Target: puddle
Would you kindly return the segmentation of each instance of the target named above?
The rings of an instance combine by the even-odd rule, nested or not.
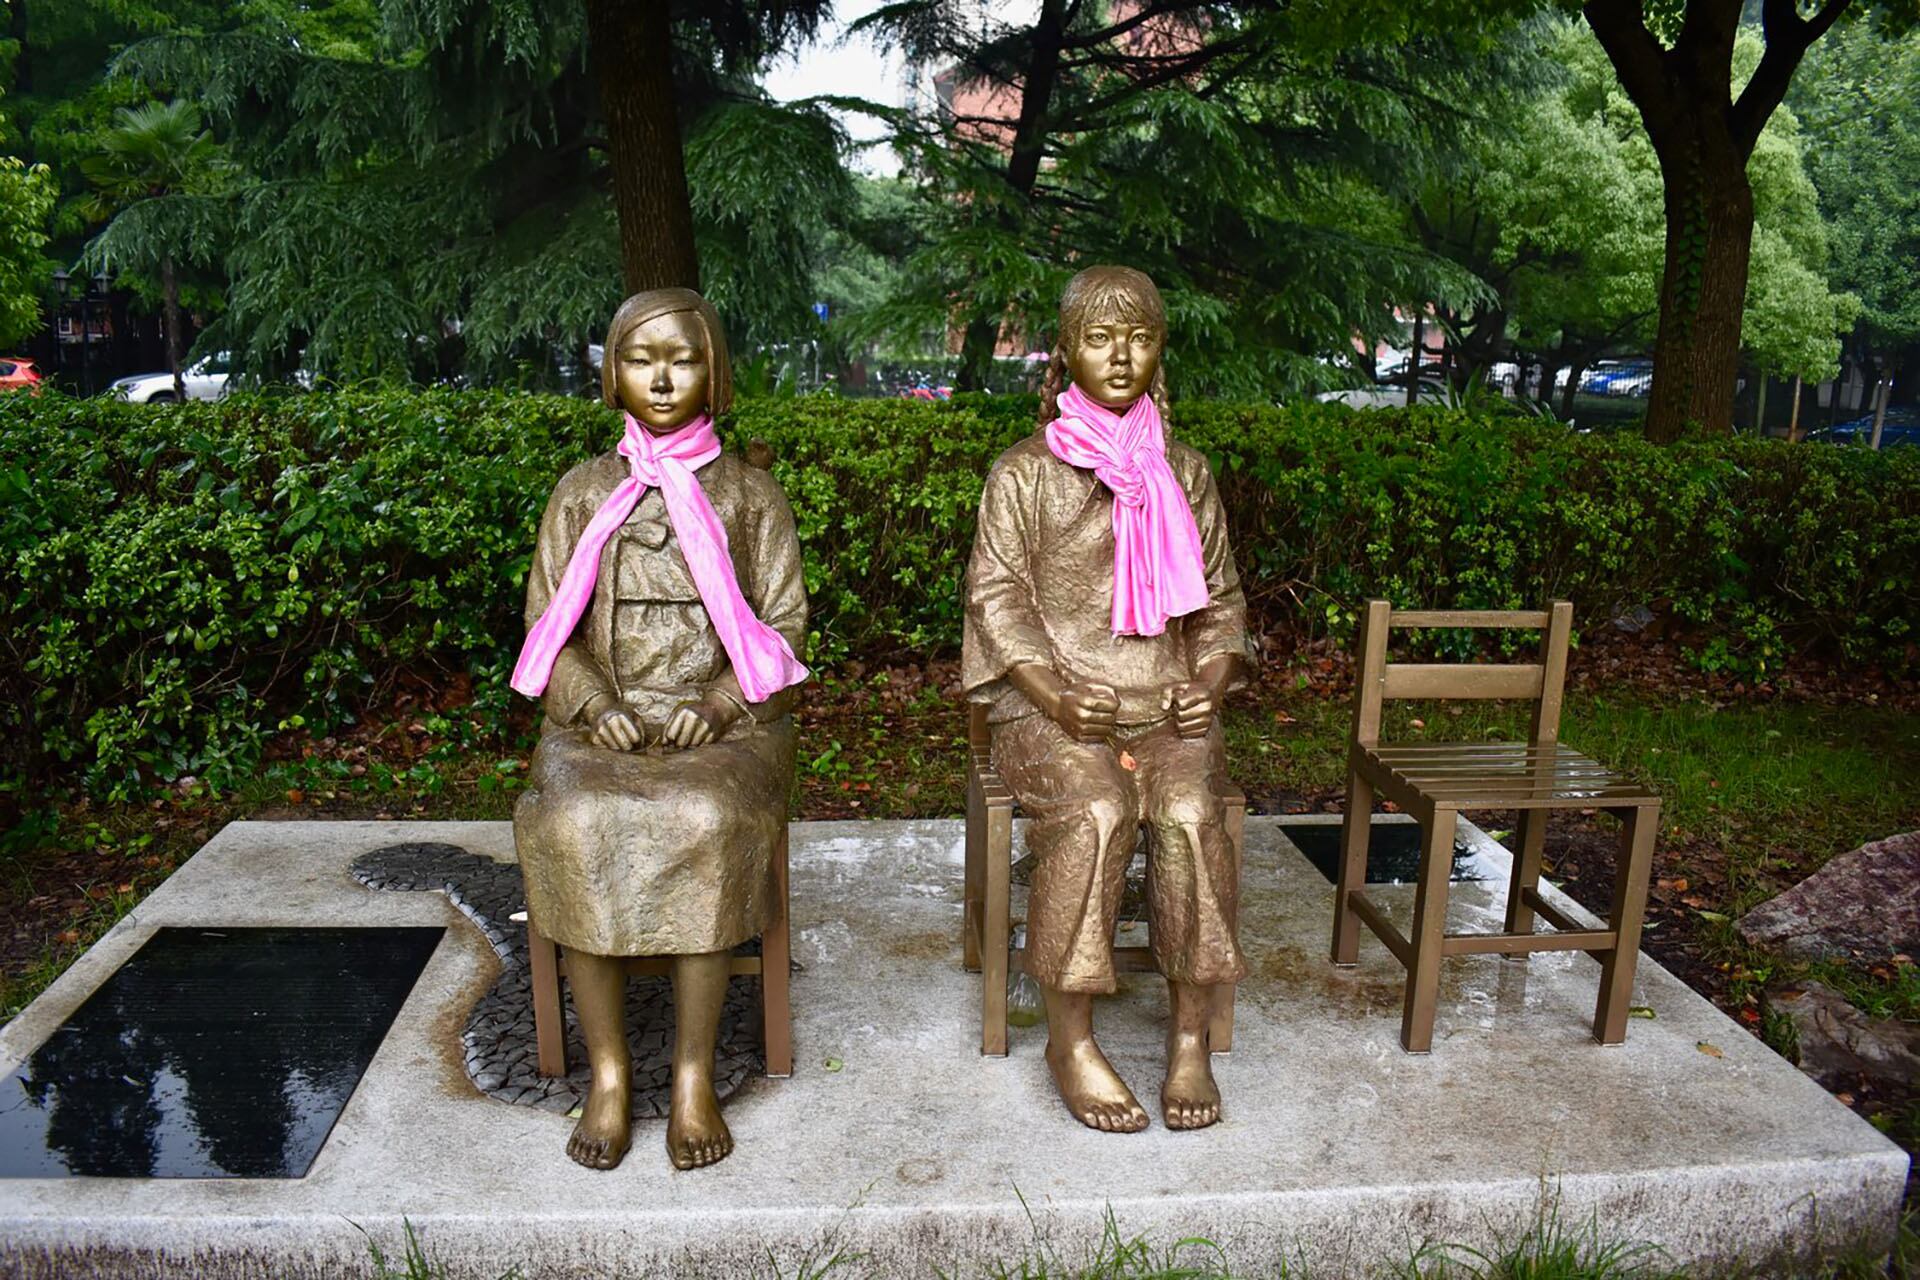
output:
[[[305,1175],[444,932],[438,928],[161,928],[0,1087],[0,1177],[294,1178]]]

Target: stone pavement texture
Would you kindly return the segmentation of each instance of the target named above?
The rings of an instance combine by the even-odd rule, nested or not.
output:
[[[1313,1277],[1361,1275],[1433,1241],[1489,1247],[1551,1214],[1564,1226],[1660,1246],[1675,1264],[1773,1259],[1814,1247],[1890,1240],[1907,1171],[1906,1155],[1671,976],[1643,958],[1634,1001],[1656,1015],[1633,1023],[1625,1046],[1600,1048],[1588,1036],[1598,966],[1581,954],[1457,958],[1446,969],[1434,1053],[1413,1058],[1399,1050],[1400,970],[1371,939],[1356,970],[1335,970],[1324,960],[1333,889],[1285,839],[1283,819],[1249,820],[1242,931],[1254,971],[1241,989],[1234,1053],[1215,1059],[1227,1120],[1207,1132],[1104,1135],[1080,1127],[1058,1105],[1042,1062],[1043,1031],[1015,1030],[1010,1058],[978,1056],[978,979],[959,967],[961,824],[955,821],[796,824],[793,835],[795,1076],[748,1080],[725,1107],[740,1148],[715,1168],[677,1174],[664,1159],[661,1122],[643,1122],[623,1167],[597,1174],[566,1161],[564,1116],[483,1096],[468,1077],[461,1037],[475,1005],[501,977],[497,950],[442,894],[372,892],[349,874],[355,857],[386,844],[439,841],[504,861],[513,855],[507,823],[236,823],[222,832],[0,1033],[0,1071],[10,1071],[159,926],[447,924],[449,931],[305,1179],[204,1182],[90,1179],[0,1181],[0,1276],[365,1276],[369,1238],[395,1257],[408,1222],[449,1277],[640,1275],[793,1275],[843,1256],[837,1275],[972,1274],[1043,1251],[1069,1263],[1090,1253],[1108,1226],[1164,1244],[1203,1235],[1242,1273],[1266,1274],[1305,1260]],[[1098,1008],[1099,1029],[1114,1061],[1156,1112],[1165,1000],[1161,983],[1140,974]],[[1453,892],[1453,928],[1487,928],[1496,920],[1500,885],[1460,883]],[[1376,890],[1404,923],[1411,887]]]

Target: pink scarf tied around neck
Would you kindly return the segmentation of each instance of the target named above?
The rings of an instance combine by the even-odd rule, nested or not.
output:
[[[797,660],[786,638],[756,616],[739,587],[723,525],[694,473],[721,455],[722,448],[710,416],[704,414],[668,435],[658,437],[645,430],[628,413],[618,454],[627,460],[630,472],[598,509],[572,551],[561,582],[544,612],[529,632],[510,683],[515,690],[532,698],[543,694],[556,659],[590,603],[603,548],[616,529],[624,523],[649,487],[661,489],[673,531],[699,594],[747,701],[757,703],[807,678],[809,671]]]
[[[1046,440],[1053,455],[1073,466],[1091,470],[1116,496],[1111,517],[1115,541],[1115,565],[1111,628],[1116,635],[1157,636],[1165,631],[1167,619],[1197,611],[1209,602],[1201,540],[1189,502],[1167,460],[1164,425],[1151,395],[1142,395],[1120,414],[1092,401],[1075,384],[1058,397],[1059,417],[1045,427]]]

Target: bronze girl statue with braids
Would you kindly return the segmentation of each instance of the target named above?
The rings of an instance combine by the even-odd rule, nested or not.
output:
[[[1071,278],[1061,298],[1058,340],[1043,389],[1038,431],[1000,456],[986,481],[968,578],[962,682],[971,700],[989,706],[992,758],[1030,820],[1026,841],[1035,857],[1027,919],[1026,971],[1043,987],[1050,1033],[1045,1058],[1070,1112],[1096,1129],[1128,1133],[1146,1127],[1148,1115],[1093,1039],[1092,995],[1114,992],[1113,931],[1139,826],[1151,829],[1147,883],[1151,944],[1172,1002],[1161,1113],[1169,1128],[1202,1128],[1220,1119],[1220,1097],[1211,1072],[1208,1026],[1217,988],[1245,976],[1236,927],[1238,886],[1221,793],[1226,784],[1219,702],[1243,680],[1251,657],[1244,601],[1216,486],[1202,454],[1165,436],[1165,307],[1150,278],[1126,267],[1092,267]]]

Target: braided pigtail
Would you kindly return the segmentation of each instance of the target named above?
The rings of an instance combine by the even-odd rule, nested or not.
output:
[[[1156,371],[1148,393],[1159,412],[1163,423],[1170,425],[1170,400],[1167,386],[1164,363]]]
[[[1040,388],[1040,402],[1037,423],[1042,428],[1059,417],[1058,397],[1067,384],[1066,363],[1063,346],[1055,346]]]

